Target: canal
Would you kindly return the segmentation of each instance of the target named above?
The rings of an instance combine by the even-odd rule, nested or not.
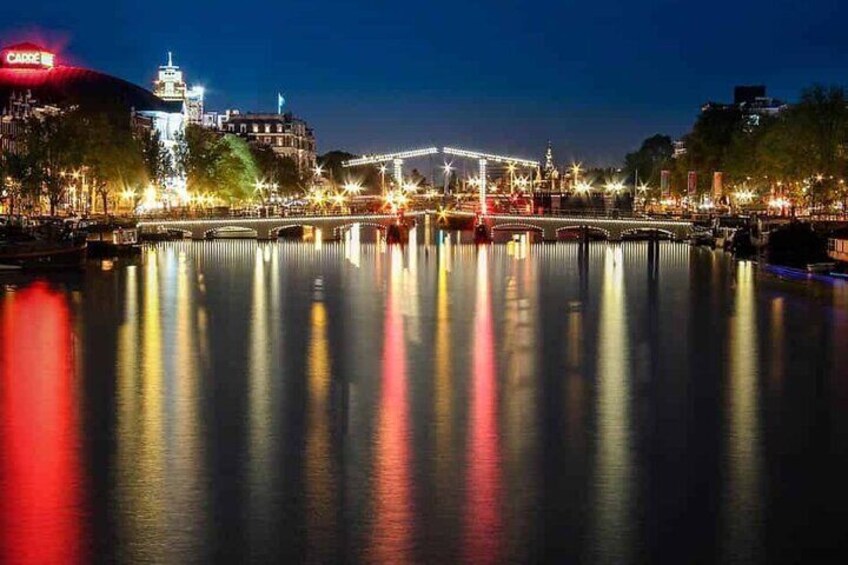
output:
[[[261,243],[248,241],[176,242],[147,248],[139,260],[91,263],[84,273],[0,277],[0,562],[329,562],[565,561],[574,562],[815,562],[848,541],[848,284],[785,279],[719,252],[662,242],[656,263],[646,243],[593,243],[583,255],[576,244],[424,245],[402,247],[360,243]]]

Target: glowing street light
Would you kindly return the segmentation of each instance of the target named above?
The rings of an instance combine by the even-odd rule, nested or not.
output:
[[[358,182],[349,181],[343,185],[344,192],[350,195],[356,195],[361,193],[363,189],[362,185]]]
[[[575,191],[579,194],[585,195],[590,193],[593,189],[590,183],[584,181],[580,181],[575,184]]]
[[[616,181],[611,180],[605,184],[605,188],[608,192],[616,195],[623,191],[625,187],[624,183],[620,181],[616,180]]]

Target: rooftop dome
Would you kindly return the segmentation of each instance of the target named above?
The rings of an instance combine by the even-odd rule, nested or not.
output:
[[[57,65],[53,54],[34,43],[20,43],[0,49],[0,109],[6,106],[12,93],[30,93],[40,103],[60,105],[76,105],[88,109],[95,109],[117,105],[127,109],[132,108],[139,111],[154,111],[181,112],[181,102],[166,102],[147,90],[122,79],[91,70],[72,66]]]

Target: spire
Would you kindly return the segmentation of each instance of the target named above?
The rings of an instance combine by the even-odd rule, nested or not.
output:
[[[171,67],[173,66],[172,59],[172,52],[170,51],[168,51],[168,66]]]
[[[551,174],[555,167],[554,165],[552,149],[552,145],[550,141],[548,141],[547,147],[545,155],[545,162],[544,169],[547,175]]]

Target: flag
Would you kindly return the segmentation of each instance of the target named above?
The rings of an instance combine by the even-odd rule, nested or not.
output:
[[[278,93],[278,114],[282,114],[282,109],[285,103],[285,99],[283,95],[280,93]]]

